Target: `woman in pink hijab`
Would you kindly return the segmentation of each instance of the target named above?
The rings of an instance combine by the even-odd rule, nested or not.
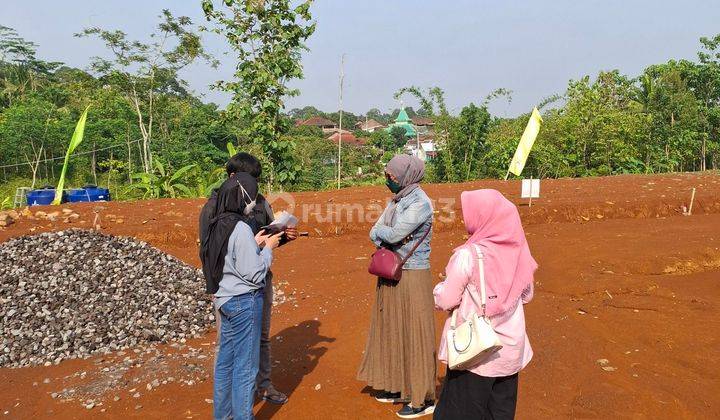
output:
[[[446,279],[436,286],[433,293],[437,309],[448,311],[458,308],[458,324],[466,319],[473,312],[482,313],[481,308],[476,307],[465,287],[472,285],[480,291],[479,269],[477,249],[481,252],[483,258],[487,297],[486,314],[504,347],[477,365],[465,370],[447,370],[442,392],[434,415],[434,419],[513,419],[517,400],[518,374],[531,360],[533,353],[526,334],[523,305],[529,302],[533,295],[533,278],[537,265],[530,252],[516,207],[496,190],[484,189],[462,192],[461,197],[462,212],[466,230],[470,236],[466,243],[455,250],[446,268]],[[447,349],[446,336],[450,322],[448,318],[443,331],[438,358],[447,364]]]

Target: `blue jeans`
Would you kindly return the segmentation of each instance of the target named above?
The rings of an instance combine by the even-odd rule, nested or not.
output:
[[[253,419],[253,405],[259,362],[260,338],[262,326],[263,292],[260,288],[256,291],[233,297],[220,308],[221,323],[219,351],[217,355],[214,377],[214,418],[220,420],[230,419],[237,420]]]

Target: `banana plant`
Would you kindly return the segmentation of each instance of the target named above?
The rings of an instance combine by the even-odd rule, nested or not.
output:
[[[89,108],[89,106],[86,108],[78,121],[68,146],[65,157],[58,184],[55,191],[55,196],[52,204],[57,205],[61,203],[62,196],[65,180],[66,173],[69,163],[70,157],[79,144],[82,142]]]
[[[194,185],[192,189],[194,197],[207,198],[211,193],[213,189],[217,188],[227,179],[224,168],[220,167],[208,172],[197,166],[195,170]]]
[[[229,141],[226,145],[227,150],[229,155],[229,157],[233,157],[236,153],[237,155],[237,150],[235,146],[230,142]]]
[[[157,158],[153,163],[155,171],[151,173],[136,173],[130,176],[137,182],[128,187],[132,190],[141,190],[143,193],[143,198],[165,198],[163,197],[176,198],[182,196],[188,197],[193,196],[192,192],[185,184],[181,183],[181,179],[191,170],[197,166],[196,164],[187,165],[179,169],[173,173],[168,172],[165,167]]]

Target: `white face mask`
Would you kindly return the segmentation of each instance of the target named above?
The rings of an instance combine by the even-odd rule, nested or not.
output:
[[[246,203],[243,213],[247,216],[251,214],[256,205],[256,198],[258,197],[253,198],[249,195],[240,182],[238,182],[239,187],[240,186],[243,196],[244,197],[242,198],[247,197],[250,201]]]

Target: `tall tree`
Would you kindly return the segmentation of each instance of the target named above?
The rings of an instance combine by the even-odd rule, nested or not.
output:
[[[270,185],[294,182],[300,168],[293,156],[295,144],[291,138],[281,136],[288,128],[288,121],[280,115],[284,106],[283,97],[297,95],[298,91],[289,87],[288,83],[293,79],[302,78],[301,53],[305,48],[305,41],[315,32],[315,24],[311,22],[310,1],[303,1],[293,7],[290,0],[225,0],[218,2],[203,0],[202,5],[207,19],[215,24],[213,31],[225,37],[238,58],[233,81],[219,81],[216,88],[232,93],[232,102],[228,107],[228,115],[248,122],[243,128],[245,137],[260,145],[269,163]]]
[[[159,17],[160,21],[157,27],[157,31],[150,35],[151,42],[131,41],[124,32],[119,30],[107,30],[97,27],[87,28],[75,36],[82,37],[97,36],[103,41],[112,54],[110,59],[94,57],[91,66],[92,70],[120,89],[134,109],[143,142],[141,158],[145,173],[152,172],[152,145],[157,96],[172,91],[183,94],[186,84],[179,76],[179,71],[200,57],[213,65],[218,64],[203,48],[200,37],[194,31],[194,26],[190,18],[184,16],[176,17],[166,8]]]
[[[0,25],[0,105],[12,105],[14,99],[21,97],[27,92],[35,92],[40,84],[55,70],[63,64],[58,62],[46,62],[37,58],[36,53],[37,45],[21,37],[14,29]]]
[[[707,155],[709,151],[713,156],[713,167],[716,167],[718,156],[720,152],[720,34],[710,38],[704,37],[700,38],[702,48],[698,55],[700,63],[693,74],[696,95],[702,103],[701,116],[704,129],[701,147],[701,163],[700,170],[707,170]]]

